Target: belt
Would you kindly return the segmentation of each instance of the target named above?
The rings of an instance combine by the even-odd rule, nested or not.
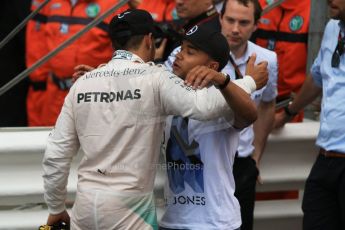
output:
[[[72,79],[72,77],[62,78],[59,77],[52,73],[51,76],[51,78],[54,84],[61,90],[69,90],[73,84]]]
[[[34,91],[45,91],[46,89],[46,81],[31,81],[30,79],[30,84],[32,87]]]
[[[345,153],[343,153],[332,151],[326,151],[325,149],[321,148],[320,149],[319,154],[326,156],[324,157],[340,158],[345,158]]]

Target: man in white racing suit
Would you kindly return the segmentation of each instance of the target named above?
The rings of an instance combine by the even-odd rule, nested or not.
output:
[[[249,76],[235,82],[230,82],[222,74],[207,68],[194,68],[187,76],[186,83],[163,67],[146,62],[153,59],[155,51],[152,36],[154,31],[153,20],[150,14],[142,10],[133,10],[114,17],[110,24],[110,36],[116,51],[112,60],[104,66],[86,74],[75,83],[68,94],[54,129],[49,137],[43,161],[45,198],[49,210],[48,225],[63,221],[69,223],[69,217],[65,205],[67,180],[72,159],[81,147],[84,154],[78,169],[78,182],[76,200],[72,210],[71,229],[158,229],[152,191],[154,186],[155,168],[158,159],[160,139],[163,130],[165,118],[169,115],[176,115],[201,120],[209,120],[222,116],[231,124],[234,119],[234,112],[238,106],[247,109],[246,117],[248,125],[256,119],[256,109],[248,94],[261,87],[267,82],[267,73],[266,64],[254,66],[254,60],[249,60]],[[218,86],[220,90],[213,87],[195,90],[198,86],[203,86],[211,83]]]

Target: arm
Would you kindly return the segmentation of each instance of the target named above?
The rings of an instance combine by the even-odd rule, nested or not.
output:
[[[44,198],[49,210],[48,224],[50,225],[60,221],[66,221],[66,211],[65,202],[67,191],[66,187],[72,158],[76,155],[79,148],[79,142],[75,128],[72,107],[72,88],[70,92],[67,96],[63,107],[58,119],[55,127],[49,136],[46,149],[43,160],[43,167],[44,175],[43,173],[44,185]]]
[[[265,86],[268,80],[267,77],[268,77],[267,72],[267,64],[269,63],[263,62],[256,66],[254,65],[256,58],[256,54],[253,54],[250,58],[247,64],[246,69],[246,75],[254,76],[254,80],[258,90]],[[238,111],[235,115],[235,127],[242,128],[243,128],[251,124],[252,122],[245,124],[243,118],[244,118],[244,114],[239,112],[241,111],[239,109]],[[238,80],[237,82],[235,81],[238,85],[240,80]],[[246,92],[249,94],[252,92]],[[259,110],[257,114],[259,115]],[[246,77],[247,76],[243,77],[246,78]],[[253,103],[255,106],[254,102]]]
[[[221,91],[225,99],[234,112],[234,127],[241,129],[246,127],[253,123],[257,118],[257,110],[255,104],[248,94],[241,88],[234,83],[229,83],[229,84],[225,89]]]
[[[198,120],[210,120],[218,118],[222,116],[233,125],[233,112],[224,99],[220,91],[213,87],[195,90],[191,87],[187,86],[181,78],[165,70],[159,78],[157,92],[159,99],[162,112],[165,115],[178,115],[184,117],[189,117]],[[223,75],[221,79],[225,79]]]
[[[307,77],[307,78],[302,87],[301,90],[298,95],[289,106],[289,110],[292,112],[297,112],[304,108],[305,106],[309,104],[317,98],[321,93],[322,89],[315,84],[312,77]]]
[[[277,95],[278,66],[277,61],[277,57],[275,53],[271,53],[271,55],[267,56],[269,63],[268,61],[269,80],[265,88],[262,92],[262,96],[258,106],[258,117],[257,121],[253,124],[254,138],[253,143],[254,149],[254,153],[253,151],[252,157],[256,162],[257,168],[259,168],[259,163],[263,154],[269,133],[270,133],[273,127],[275,114],[275,99]]]
[[[289,111],[292,113],[297,113],[307,105],[313,101],[321,94],[322,90],[320,87],[315,84],[313,79],[311,76],[307,77],[300,91],[297,95],[293,101],[288,107]],[[279,128],[285,125],[285,123],[289,121],[292,117],[288,116],[284,111],[276,115],[275,122],[275,128]]]
[[[268,78],[267,67],[267,62],[254,67],[255,58],[247,63],[252,66],[253,78],[248,76],[235,82],[237,83],[230,82],[221,90],[217,90],[213,87],[207,88],[202,88],[209,84],[222,85],[225,83],[226,79],[223,74],[215,71],[204,66],[198,66],[192,69],[188,74],[185,81],[186,86],[181,79],[171,73],[167,76],[161,76],[159,79],[159,93],[164,113],[170,115],[178,115],[186,117],[189,116],[194,119],[201,120],[211,120],[223,116],[229,121],[234,121],[234,115],[231,106],[240,106],[246,114],[247,118],[244,118],[246,124],[253,122],[256,118],[256,109],[249,96],[244,92],[251,93],[256,90],[257,86],[261,88],[266,83]],[[242,88],[241,90],[238,86]],[[198,90],[193,89],[198,88]]]
[[[253,78],[246,76],[242,79],[231,82],[225,87],[221,91],[227,103],[233,110],[235,119],[234,126],[238,128],[243,128],[249,125],[255,121],[257,117],[256,108],[255,104],[251,99],[249,95],[258,88],[259,89],[263,87],[267,82],[268,78],[267,65],[266,61],[256,66],[254,64],[256,59],[256,55],[253,55],[249,60],[247,66],[247,73],[254,77]],[[200,88],[204,87],[211,82],[216,85],[224,85],[224,78],[220,73],[210,70],[208,70],[204,67],[197,67],[192,70],[188,73],[186,80],[187,84],[191,85],[195,88],[198,87]]]
[[[258,107],[258,118],[253,127],[254,129],[254,152],[252,156],[252,157],[256,162],[257,166],[258,166],[267,141],[267,138],[269,134],[273,127],[273,124],[275,112],[275,100],[270,101],[272,102],[267,102],[261,101]]]
[[[256,120],[257,116],[256,106],[247,91],[255,91],[256,87],[255,81],[248,76],[247,75],[246,79],[242,79],[235,82],[230,82],[222,89],[220,91],[224,98],[228,106],[232,109],[234,118],[234,123],[233,125],[237,128],[245,128]],[[223,85],[226,79],[223,74],[207,68],[203,66],[199,66],[191,70],[187,76],[187,85],[189,80],[195,76],[196,78],[194,81],[194,87],[200,84],[199,89],[211,82],[215,85]],[[201,78],[202,76],[205,76],[202,81]],[[243,87],[244,89],[240,88]]]

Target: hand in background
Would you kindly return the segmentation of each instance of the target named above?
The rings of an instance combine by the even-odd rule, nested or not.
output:
[[[256,54],[255,53],[251,55],[248,61],[246,68],[246,75],[247,75],[251,76],[254,80],[256,84],[256,88],[257,90],[262,88],[267,84],[268,78],[268,70],[267,68],[268,62],[264,61],[259,63],[260,64],[255,65],[256,58]]]
[[[96,68],[86,65],[82,64],[77,66],[74,68],[75,71],[72,76],[73,82],[74,82],[86,73],[91,71],[95,69]]]
[[[155,56],[154,60],[161,60],[163,57],[167,42],[167,38],[164,38],[159,46],[160,47],[156,47]]]

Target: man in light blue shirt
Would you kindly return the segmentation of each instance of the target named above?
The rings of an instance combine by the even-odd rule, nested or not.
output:
[[[281,126],[300,110],[319,96],[322,92],[323,96],[322,103],[320,121],[320,128],[316,143],[320,148],[320,153],[314,165],[306,182],[302,207],[304,214],[303,225],[303,229],[325,229],[332,230],[345,229],[345,118],[345,58],[344,54],[345,40],[345,1],[341,0],[328,0],[331,19],[326,26],[320,50],[311,70],[312,77],[307,78],[300,92],[295,99],[292,104],[285,108],[285,113],[282,113],[276,123]]]
[[[251,97],[257,106],[258,110],[258,119],[254,124],[241,131],[239,144],[233,167],[233,173],[236,185],[235,195],[239,202],[241,207],[241,215],[242,221],[241,230],[252,230],[253,226],[255,199],[256,183],[258,179],[260,182],[259,171],[260,160],[263,154],[268,135],[271,131],[274,119],[275,109],[275,99],[277,95],[277,81],[278,75],[277,57],[276,53],[267,49],[261,47],[249,41],[252,34],[256,29],[262,10],[257,0],[225,0],[220,13],[220,20],[222,32],[227,39],[230,49],[230,60],[223,71],[231,76],[233,81],[235,78],[242,78],[245,74],[245,70],[249,56],[253,53],[257,54],[257,62],[268,61],[269,81],[265,87],[252,93]]]

